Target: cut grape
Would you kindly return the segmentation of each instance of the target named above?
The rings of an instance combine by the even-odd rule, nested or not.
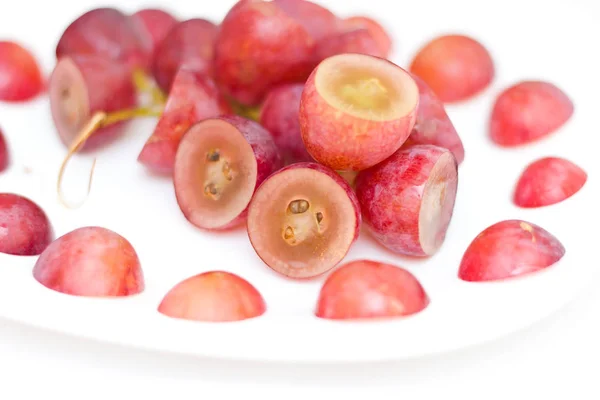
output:
[[[484,46],[473,38],[462,35],[446,35],[434,39],[418,51],[410,66],[410,71],[424,80],[442,101],[447,103],[463,101],[472,98],[490,85],[495,75],[495,66],[490,54]]]
[[[574,112],[574,105],[569,97],[559,88],[551,83],[540,81],[522,81],[504,90],[496,99],[492,112],[490,122],[490,132],[491,140],[498,145],[506,147],[513,147],[532,143],[546,137],[561,128],[572,116]]]
[[[44,80],[38,62],[31,52],[18,43],[6,41],[0,41],[0,101],[13,102],[20,102],[29,101],[41,93],[44,88]]]
[[[147,167],[159,172],[172,172],[178,147],[184,133],[195,123],[207,118],[215,117],[230,113],[230,109],[226,101],[219,92],[214,82],[201,71],[186,67],[181,67],[175,78],[164,110],[153,133],[145,144],[138,157],[138,161]]]
[[[332,269],[343,259],[358,236],[361,222],[359,205],[352,188],[334,171],[317,163],[296,163],[282,169],[269,177],[258,189],[249,207],[247,226],[249,238],[256,253],[270,268],[283,275],[293,278],[310,278],[324,273]]]
[[[223,271],[209,271],[186,279],[174,286],[165,296],[157,309],[161,314],[173,318],[206,322],[228,322],[239,321],[258,317],[264,314],[266,310],[266,303],[256,288],[247,281],[235,274]]]
[[[390,250],[397,253],[417,257],[431,256],[437,252],[445,240],[447,230],[453,214],[458,182],[457,161],[449,150],[431,145],[416,145],[400,150],[378,165],[359,173],[356,179],[356,191],[366,225],[377,241]]]
[[[96,112],[110,112],[128,109],[135,106],[137,101],[136,94],[130,71],[125,65],[98,56],[88,55],[75,55],[68,57],[62,57],[58,62],[51,76],[49,86],[50,106],[54,123],[60,138],[65,146],[71,146],[83,128]],[[97,130],[85,143],[80,149],[93,148],[115,138],[122,130],[124,124],[120,123]]]
[[[398,318],[416,314],[424,310],[429,304],[429,297],[420,283],[415,276],[405,269],[388,264],[369,260],[356,260],[341,266],[328,277],[321,289],[318,300],[315,314],[318,318],[337,320],[364,320]]]
[[[7,254],[22,256],[32,256],[41,254],[54,238],[54,232],[51,224],[46,214],[40,206],[31,200],[21,195],[10,193],[2,193],[0,196],[0,252]]]
[[[303,140],[310,155],[319,162],[336,170],[353,170],[358,171],[372,166],[391,156],[405,142],[414,126],[419,98],[419,93],[417,85],[409,73],[389,61],[367,55],[353,54],[343,54],[326,59],[312,73],[305,85],[300,108],[300,123]]]
[[[505,220],[492,225],[480,233],[471,243],[465,252],[461,262],[458,275],[460,279],[467,281],[497,281],[531,274],[550,267],[562,259],[565,253],[565,249],[558,239],[541,227],[529,222],[520,220]]]
[[[513,200],[517,206],[525,208],[534,208],[547,206],[559,203],[569,198],[577,193],[585,184],[587,180],[587,173],[582,169],[571,161],[558,157],[544,157],[533,162],[526,167],[519,179],[514,193]]]
[[[238,116],[225,116],[225,117],[206,119],[192,126],[183,137],[176,155],[174,173],[174,184],[177,201],[185,217],[194,225],[203,229],[213,230],[234,228],[245,220],[249,203],[256,189],[265,178],[281,167],[282,162],[276,146],[270,134],[257,123]]]
[[[132,295],[140,293],[144,290],[144,278],[139,259],[130,242],[120,235],[108,229],[99,227],[82,227],[74,230],[60,237],[51,243],[38,258],[33,270],[33,276],[40,283],[48,288],[61,293],[77,296],[98,297],[118,297]]]

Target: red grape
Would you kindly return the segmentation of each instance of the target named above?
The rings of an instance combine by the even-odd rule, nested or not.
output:
[[[44,89],[44,83],[42,74],[36,58],[32,54],[32,53],[17,43],[6,41],[0,41],[0,101],[15,102],[27,101],[37,96]]]
[[[91,226],[76,229],[54,240],[43,252],[38,259],[33,270],[34,278],[40,283],[50,289],[69,295],[95,297],[121,297],[141,293],[145,287],[143,274],[138,256],[129,241],[120,235],[106,228]]]
[[[389,264],[368,260],[357,260],[341,266],[327,278],[321,289],[315,313],[317,317],[326,319],[345,320],[391,318],[403,317],[415,314],[425,309],[429,303],[429,297],[416,277],[406,270]]]
[[[194,321],[215,322],[225,322],[238,321],[261,316],[266,312],[266,304],[258,290],[250,283],[237,275],[223,271],[210,271],[185,279],[172,288],[165,296],[158,307],[160,313],[169,317]]]
[[[212,72],[212,66],[214,43],[219,28],[210,21],[195,18],[175,24],[157,48],[152,67],[153,74],[159,86],[167,93],[171,90],[172,82],[180,67],[185,66],[202,72],[210,76]]]
[[[138,26],[140,30],[144,30],[139,34],[146,34],[151,44],[152,53],[154,54],[157,48],[162,42],[171,29],[178,23],[177,19],[169,13],[160,9],[142,9],[133,14],[131,17]]]
[[[8,167],[10,163],[10,152],[3,132],[1,128],[0,130],[0,173],[5,171]]]
[[[176,75],[164,110],[153,133],[143,147],[138,157],[138,161],[147,167],[159,172],[171,172],[175,161],[175,156],[182,137],[191,125],[201,120],[229,113],[229,106],[219,92],[214,82],[202,72],[188,67],[181,67]]]
[[[13,255],[28,256],[37,255],[41,254],[54,238],[54,234],[52,226],[47,216],[40,206],[31,200],[18,194],[6,193],[0,194],[0,252]]]
[[[57,59],[67,56],[83,54],[101,56],[110,60],[124,62],[132,69],[139,68],[146,70],[149,66],[151,55],[151,44],[148,38],[141,36],[134,22],[126,15],[114,8],[98,8],[86,12],[68,26],[61,37],[56,48],[56,55]]]

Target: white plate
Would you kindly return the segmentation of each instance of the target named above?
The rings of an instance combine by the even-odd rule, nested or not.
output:
[[[209,234],[195,229],[184,219],[177,206],[170,180],[149,175],[135,160],[154,123],[151,119],[134,122],[123,140],[96,154],[98,160],[91,197],[84,207],[75,211],[63,209],[57,201],[54,183],[64,150],[52,126],[47,98],[41,98],[25,106],[0,105],[0,122],[10,143],[13,161],[10,171],[0,176],[0,190],[17,192],[32,198],[46,210],[59,236],[82,225],[101,225],[121,233],[133,243],[142,261],[147,287],[143,294],[125,299],[85,299],[62,295],[43,288],[30,275],[35,259],[0,255],[0,316],[69,334],[149,349],[222,358],[303,362],[361,361],[405,358],[446,351],[490,340],[520,329],[558,310],[593,280],[597,267],[593,239],[598,221],[597,200],[600,165],[596,156],[598,74],[600,62],[585,41],[600,35],[591,18],[591,10],[572,2],[546,1],[541,9],[532,2],[504,1],[501,8],[470,0],[393,2],[372,0],[366,1],[323,2],[341,15],[368,13],[381,20],[392,33],[397,45],[393,60],[405,66],[419,46],[436,35],[451,31],[471,34],[488,46],[496,62],[497,76],[492,86],[476,99],[448,108],[466,146],[466,159],[459,172],[459,190],[454,217],[443,248],[436,256],[422,262],[398,257],[381,249],[367,236],[361,237],[346,259],[369,258],[405,266],[418,277],[431,297],[431,305],[419,315],[393,322],[335,323],[316,319],[312,313],[323,278],[310,282],[294,282],[275,274],[258,260],[243,229],[227,234]],[[493,284],[468,284],[457,279],[457,269],[464,249],[481,230],[501,219],[521,218],[543,226],[563,242],[567,250],[564,259],[551,269],[525,279]],[[547,140],[516,150],[501,150],[488,141],[486,125],[493,98],[502,88],[518,80],[531,78],[549,79],[563,88],[575,100],[576,114],[564,128]],[[176,283],[196,273],[221,268],[244,276],[262,292],[269,306],[263,318],[221,325],[171,320],[155,312],[163,295]],[[520,210],[510,203],[511,190],[522,168],[534,158],[555,154],[572,159],[589,172],[589,180],[581,192],[564,203],[537,210]],[[101,4],[90,1],[41,3],[24,0],[12,3],[10,12],[0,7],[0,37],[17,37],[40,56],[47,73],[52,67],[54,46],[64,26],[83,10]],[[233,2],[192,2],[168,1],[173,10],[184,16],[222,17]],[[70,165],[67,185],[73,195],[83,192],[92,155],[78,156]],[[137,9],[138,0],[120,4],[127,11]]]

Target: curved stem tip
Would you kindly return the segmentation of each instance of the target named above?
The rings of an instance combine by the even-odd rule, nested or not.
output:
[[[62,188],[62,183],[66,167],[69,161],[76,152],[80,150],[85,143],[96,131],[107,126],[124,121],[139,117],[160,116],[163,110],[150,107],[141,107],[139,108],[122,110],[111,113],[107,113],[100,111],[93,114],[89,121],[82,129],[69,148],[67,154],[63,160],[60,168],[57,183],[57,191],[60,202],[66,207],[72,209],[80,207],[86,200],[91,190],[92,180],[97,158],[94,158],[90,171],[87,190],[85,197],[80,201],[76,203],[69,203],[65,198]]]

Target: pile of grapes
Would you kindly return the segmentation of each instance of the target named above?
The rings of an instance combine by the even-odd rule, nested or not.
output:
[[[474,98],[489,87],[495,76],[494,62],[488,50],[474,38],[461,35],[447,35],[431,39],[404,68],[389,60],[395,45],[383,25],[366,16],[342,18],[317,3],[303,0],[240,0],[218,24],[201,18],[181,19],[163,10],[145,9],[130,15],[114,8],[91,9],[67,26],[56,47],[56,64],[46,82],[34,55],[16,42],[0,41],[0,101],[24,103],[40,95],[48,96],[57,138],[64,144],[66,156],[58,177],[60,182],[69,158],[84,148],[93,152],[96,145],[115,145],[130,119],[157,115],[157,123],[136,158],[145,168],[171,176],[179,210],[192,225],[207,232],[246,228],[250,242],[265,266],[290,279],[305,279],[327,274],[315,306],[315,316],[331,319],[395,318],[414,314],[424,310],[431,300],[418,280],[404,268],[367,259],[343,263],[345,256],[365,228],[382,247],[398,255],[429,258],[443,246],[453,214],[460,165],[466,156],[462,141],[444,105]],[[136,252],[127,239],[106,227],[84,226],[57,237],[46,214],[37,204],[16,193],[0,194],[0,251],[15,256],[38,256],[32,276],[45,287],[68,295],[98,297],[132,295],[144,291],[144,274]],[[457,274],[464,281],[506,280],[550,267],[566,253],[561,241],[541,227],[523,220],[501,220],[485,229],[467,246]],[[559,130],[573,115],[574,104],[560,88],[546,81],[520,81],[498,93],[489,121],[489,137],[497,146],[516,147],[536,142]],[[157,311],[171,317],[202,321],[235,321],[263,315],[268,306],[254,285],[236,274],[218,270],[191,276],[166,293]],[[548,207],[574,196],[586,184],[587,174],[570,160],[548,156],[528,164],[515,186],[513,203],[522,208]],[[8,148],[11,132],[0,133],[0,168],[4,173],[11,165]]]

